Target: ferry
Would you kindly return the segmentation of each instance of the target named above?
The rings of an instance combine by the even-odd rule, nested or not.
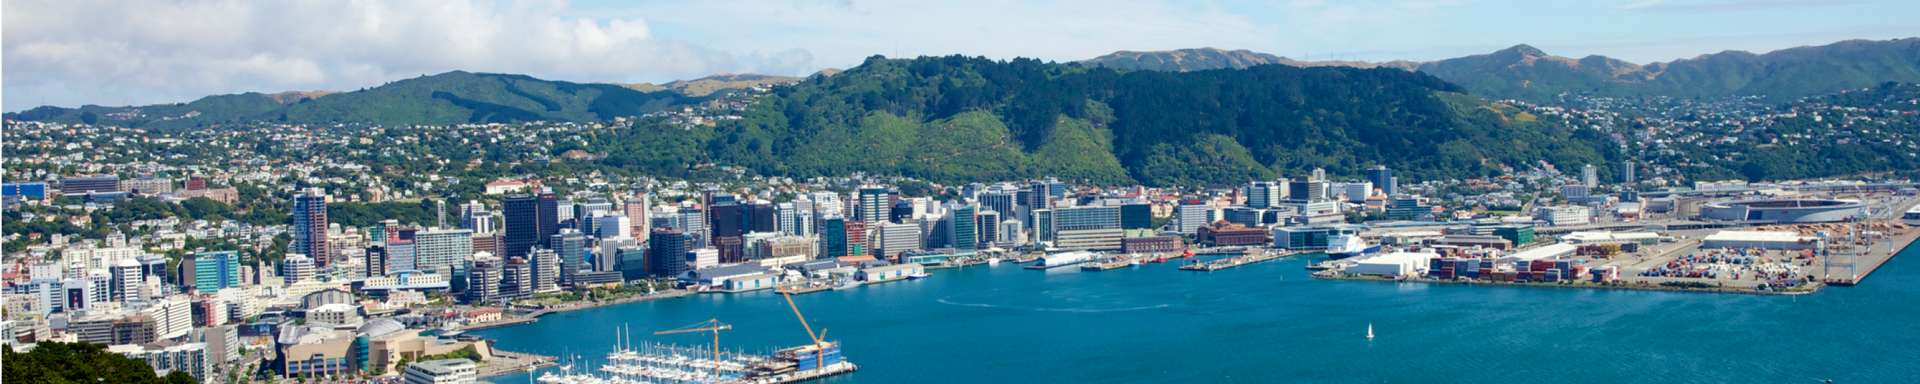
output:
[[[1904,223],[1911,225],[1920,225],[1920,206],[1916,206],[1903,213],[1902,219]]]
[[[1370,245],[1358,234],[1337,234],[1329,237],[1329,246],[1327,252],[1329,259],[1336,260],[1359,256],[1371,255],[1379,252],[1380,245]]]
[[[1071,251],[1067,252],[1049,254],[1039,257],[1039,262],[1026,268],[1039,270],[1050,269],[1075,265],[1088,262],[1097,259],[1100,255],[1099,253],[1084,251]]]

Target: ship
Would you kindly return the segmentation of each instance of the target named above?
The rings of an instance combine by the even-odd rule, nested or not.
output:
[[[1329,237],[1329,245],[1326,253],[1330,259],[1336,260],[1379,253],[1380,246],[1367,244],[1365,240],[1358,234],[1337,234]]]
[[[1097,259],[1101,254],[1088,251],[1070,251],[1065,252],[1049,254],[1039,257],[1039,262],[1026,268],[1040,270],[1071,266],[1076,265]]]

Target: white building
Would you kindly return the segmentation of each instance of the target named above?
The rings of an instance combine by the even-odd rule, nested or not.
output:
[[[1423,272],[1430,259],[1438,257],[1438,254],[1426,252],[1391,252],[1356,260],[1352,266],[1347,267],[1344,271],[1349,274],[1388,277],[1416,276]]]
[[[1793,232],[1783,231],[1735,231],[1729,230],[1715,233],[1704,238],[1701,247],[1706,248],[1749,248],[1787,250],[1814,249],[1819,248],[1819,239],[1813,237],[1803,236]]]
[[[1583,206],[1552,206],[1548,207],[1538,207],[1535,211],[1535,219],[1548,222],[1552,226],[1582,225],[1591,223],[1591,209]]]
[[[473,361],[462,358],[435,360],[413,363],[406,366],[402,375],[404,383],[409,384],[471,384],[477,382],[476,366]]]

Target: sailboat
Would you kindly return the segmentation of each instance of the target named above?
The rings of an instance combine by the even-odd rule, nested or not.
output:
[[[1375,338],[1375,334],[1373,330],[1373,326],[1370,322],[1367,329],[1366,339],[1371,340]]]

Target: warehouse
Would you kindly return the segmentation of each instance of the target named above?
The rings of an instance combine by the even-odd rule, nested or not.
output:
[[[1702,248],[1719,248],[1788,250],[1817,249],[1819,244],[1818,239],[1785,231],[1721,231],[1703,238]]]
[[[1520,261],[1553,260],[1559,258],[1573,255],[1578,248],[1577,246],[1567,243],[1556,243],[1532,248],[1520,251],[1502,258],[1505,261]]]
[[[1439,257],[1438,254],[1427,252],[1393,252],[1356,260],[1352,266],[1348,267],[1343,271],[1350,274],[1389,277],[1416,276],[1422,273],[1423,267],[1428,264],[1428,260]]]

